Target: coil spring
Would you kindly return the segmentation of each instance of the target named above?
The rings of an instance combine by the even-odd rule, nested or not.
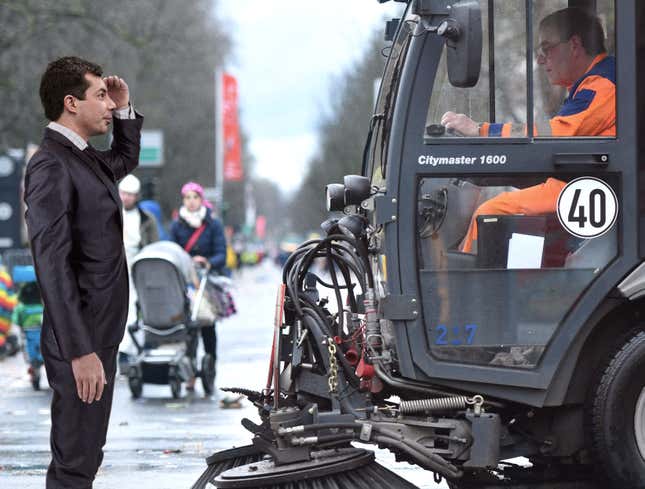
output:
[[[468,397],[464,396],[455,396],[452,397],[406,401],[401,401],[399,408],[401,414],[409,414],[430,411],[436,411],[451,410],[464,409],[471,403]]]

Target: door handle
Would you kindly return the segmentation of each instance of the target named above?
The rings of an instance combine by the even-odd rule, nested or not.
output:
[[[599,168],[603,168],[608,166],[610,159],[607,153],[584,154],[576,153],[559,153],[553,155],[553,162],[556,167],[567,167],[578,166]]]

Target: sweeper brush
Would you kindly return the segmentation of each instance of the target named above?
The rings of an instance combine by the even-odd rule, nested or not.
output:
[[[356,448],[339,448],[314,452],[311,460],[282,465],[276,465],[269,457],[242,465],[238,463],[246,459],[254,458],[259,455],[251,445],[239,449],[227,450],[214,454],[210,459],[212,463],[193,489],[202,489],[210,487],[237,489],[247,488],[262,489],[397,489],[417,489],[412,484],[375,462],[373,452]]]
[[[221,473],[237,467],[258,462],[264,457],[264,454],[252,445],[248,445],[240,447],[224,450],[215,453],[206,459],[207,468],[191,488],[192,489],[203,489],[207,488],[211,481]]]

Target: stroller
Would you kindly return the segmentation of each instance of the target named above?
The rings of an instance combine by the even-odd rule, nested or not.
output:
[[[43,309],[36,281],[35,271],[33,265],[14,265],[12,271],[12,278],[15,286],[18,290],[18,296],[20,303],[14,311],[14,322],[21,326],[26,363],[28,363],[31,383],[34,390],[40,390],[41,368],[44,363],[40,348],[40,341]]]
[[[180,397],[183,383],[194,376],[200,377],[205,394],[213,394],[216,371],[214,356],[207,353],[202,357],[198,369],[197,354],[198,334],[201,327],[213,327],[215,316],[203,313],[208,307],[205,291],[207,282],[207,269],[200,272],[199,286],[194,292],[192,302],[189,295],[195,273],[190,256],[177,244],[166,240],[146,246],[134,259],[132,265],[132,277],[137,296],[137,322],[128,326],[128,331],[138,352],[136,358],[130,362],[128,369],[128,382],[133,398],[140,398],[144,383],[169,385],[174,399]],[[143,344],[137,336],[143,330]]]

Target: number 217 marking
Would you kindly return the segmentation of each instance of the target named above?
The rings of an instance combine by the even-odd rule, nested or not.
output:
[[[440,325],[436,327],[437,337],[434,344],[438,345],[447,345],[458,346],[463,344],[472,345],[478,325],[470,324],[462,328],[459,326],[455,326],[449,329],[446,325]]]

